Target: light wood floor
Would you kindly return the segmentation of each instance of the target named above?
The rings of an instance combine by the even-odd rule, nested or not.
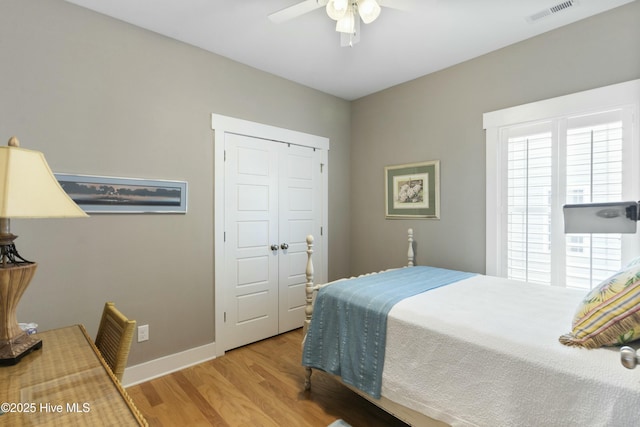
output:
[[[406,425],[355,394],[326,374],[314,371],[312,378],[312,391],[303,392],[304,369],[301,365],[301,344],[302,331],[300,329],[227,352],[225,356],[128,388],[128,392],[151,426],[268,426],[323,427],[340,418],[355,427],[405,427]]]

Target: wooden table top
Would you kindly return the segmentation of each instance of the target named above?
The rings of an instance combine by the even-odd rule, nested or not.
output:
[[[11,366],[0,366],[0,425],[23,426],[42,426],[46,425],[75,426],[111,426],[148,425],[123,388],[110,371],[82,324],[38,333],[43,342],[43,347],[24,357],[18,364]]]

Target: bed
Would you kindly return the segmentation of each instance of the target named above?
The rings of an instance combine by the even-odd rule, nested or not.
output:
[[[305,319],[302,363],[307,371],[305,389],[311,390],[311,369],[319,369],[334,375],[351,389],[398,418],[413,426],[627,426],[638,425],[640,416],[640,376],[621,366],[619,348],[614,346],[589,349],[575,345],[563,345],[558,338],[571,330],[577,308],[585,301],[585,291],[532,284],[501,278],[413,265],[413,234],[409,229],[409,268],[402,268],[321,284],[313,283],[313,237],[307,238],[308,252]],[[345,306],[344,299],[353,299],[358,286],[371,287],[369,280],[397,284],[409,272],[414,275],[435,274],[437,285],[391,304],[380,326],[351,306]],[[334,301],[326,295],[335,289],[338,295]],[[350,330],[353,326],[365,324],[366,330]],[[628,302],[640,310],[639,300]],[[373,360],[380,352],[383,360]]]

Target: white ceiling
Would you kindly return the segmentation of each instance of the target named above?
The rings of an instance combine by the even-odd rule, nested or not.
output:
[[[340,47],[340,39],[334,24],[322,7],[286,23],[276,24],[268,20],[268,15],[303,0],[66,0],[76,4],[232,59],[256,68],[345,99],[352,100],[453,65],[534,36],[636,0],[573,0],[575,5],[532,22],[526,18],[562,3],[566,0],[414,0],[410,11],[383,8],[380,17],[369,25],[362,25],[360,42],[353,47]]]

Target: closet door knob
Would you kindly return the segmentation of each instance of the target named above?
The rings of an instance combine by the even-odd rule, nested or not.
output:
[[[272,244],[274,245],[271,245],[270,249],[273,251],[277,251],[278,249],[278,245],[276,244]]]
[[[283,250],[287,250],[289,247],[290,246],[286,243],[282,243],[280,247]]]

